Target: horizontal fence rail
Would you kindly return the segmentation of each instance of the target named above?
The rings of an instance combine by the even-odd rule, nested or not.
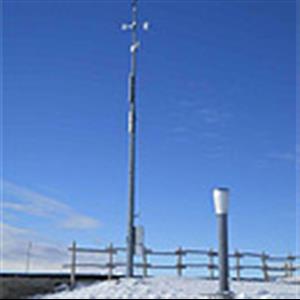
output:
[[[207,275],[205,278],[214,279],[218,278],[218,252],[212,249],[208,250],[188,249],[179,248],[173,251],[158,251],[143,247],[139,254],[140,262],[135,262],[134,267],[142,272],[143,277],[152,276],[151,271],[159,270],[161,271],[168,270],[175,271],[178,276],[183,276],[187,270],[197,270],[205,271]],[[299,274],[300,268],[300,256],[291,255],[283,256],[276,256],[270,255],[264,252],[260,253],[235,251],[229,255],[230,263],[231,279],[239,281],[246,279],[268,281],[280,277],[291,278]],[[71,263],[62,267],[70,269],[70,276],[71,286],[76,285],[76,274],[80,268],[98,270],[105,270],[108,279],[124,276],[126,264],[124,260],[124,256],[126,252],[126,248],[122,247],[115,247],[111,244],[105,248],[99,248],[77,247],[75,241],[68,250],[71,252]],[[88,254],[93,255],[93,262],[79,262],[79,254]],[[153,263],[152,259],[157,257],[161,258],[159,262]],[[173,257],[173,263],[166,263],[165,260]],[[252,272],[251,276],[244,276],[244,272]],[[103,255],[101,260],[94,256]],[[197,262],[188,260],[197,258]],[[116,272],[117,269],[123,269],[123,271]],[[123,260],[119,261],[122,255]],[[204,258],[206,262],[202,262]]]

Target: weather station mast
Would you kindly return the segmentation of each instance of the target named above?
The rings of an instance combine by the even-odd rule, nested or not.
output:
[[[132,21],[126,24],[122,24],[122,31],[131,31],[131,39],[130,52],[131,60],[129,77],[128,90],[129,88],[128,97],[129,102],[128,123],[129,145],[129,151],[128,174],[129,178],[128,183],[128,217],[127,240],[127,252],[126,275],[129,278],[134,276],[134,267],[135,245],[135,220],[136,216],[135,207],[135,202],[136,158],[136,125],[137,121],[136,100],[136,89],[137,67],[137,53],[140,46],[140,42],[138,38],[138,34],[140,30],[148,31],[149,27],[149,23],[147,22],[140,24],[138,20],[138,0],[132,0],[131,6],[132,14]]]

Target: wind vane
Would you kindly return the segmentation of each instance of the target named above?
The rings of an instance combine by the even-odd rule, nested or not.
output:
[[[128,210],[128,218],[127,241],[127,262],[126,277],[134,277],[135,232],[135,177],[136,151],[136,87],[137,65],[137,52],[140,46],[140,42],[138,38],[138,34],[139,30],[149,31],[149,22],[145,22],[139,25],[138,16],[138,0],[132,0],[132,19],[131,23],[122,24],[121,29],[124,31],[131,31],[131,43],[130,47],[131,59],[131,64],[129,76],[129,84],[128,88],[129,92],[128,98],[129,102],[128,125],[129,139],[129,167]]]

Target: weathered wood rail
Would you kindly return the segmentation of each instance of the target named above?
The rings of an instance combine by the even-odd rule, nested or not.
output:
[[[152,276],[151,271],[160,270],[174,270],[177,276],[183,276],[187,270],[199,270],[206,271],[206,278],[215,280],[218,276],[218,264],[217,266],[218,253],[214,250],[183,249],[182,247],[172,251],[157,251],[144,247],[139,258],[139,262],[135,262],[135,268],[141,271],[141,276],[145,277]],[[230,255],[230,261],[231,279],[239,281],[247,279],[269,281],[274,278],[285,277],[292,277],[299,273],[300,269],[300,256],[295,255],[279,256],[270,255],[265,252],[260,253],[236,251]],[[94,248],[78,247],[75,242],[69,249],[71,253],[71,263],[63,266],[70,269],[70,275],[71,285],[75,285],[76,281],[76,276],[78,269],[85,268],[104,271],[108,279],[112,278],[116,275],[122,276],[126,267],[126,263],[118,259],[119,254],[124,256],[126,249],[122,247],[114,247],[112,243],[107,247],[102,249]],[[96,262],[94,257],[93,262],[79,262],[78,254],[102,255],[102,259]],[[164,263],[165,257],[174,257],[174,263]],[[159,262],[155,263],[152,262],[153,257],[160,257]],[[199,262],[189,261],[190,257],[197,258]],[[245,276],[246,270],[252,274]]]

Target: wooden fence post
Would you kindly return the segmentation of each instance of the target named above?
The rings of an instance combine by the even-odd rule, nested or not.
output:
[[[293,277],[294,275],[294,260],[295,258],[291,255],[289,255],[287,259],[288,267],[288,271],[289,269],[288,275],[289,277]]]
[[[267,260],[268,260],[268,256],[264,251],[261,256],[262,266],[263,276],[265,281],[268,282],[270,280],[269,275],[268,268],[269,270]]]
[[[290,275],[290,269],[288,261],[286,263],[285,261],[284,268],[284,277],[288,278]]]
[[[237,249],[234,255],[236,259],[236,279],[237,281],[241,281],[241,261],[242,255]]]
[[[77,242],[73,241],[71,251],[71,266],[70,283],[70,288],[73,289],[75,288],[76,284],[76,243]]]
[[[208,253],[209,260],[209,264],[208,267],[210,279],[214,279],[215,277],[215,259],[214,261],[215,254],[213,249],[210,249]]]
[[[148,277],[148,267],[147,252],[148,249],[144,246],[143,247],[142,257],[143,261],[143,276],[144,278]]]
[[[108,266],[108,280],[111,280],[113,277],[114,262],[113,257],[114,259],[114,248],[112,243],[111,243],[108,248],[109,259]]]
[[[177,274],[180,278],[182,276],[183,262],[183,254],[182,247],[179,247],[177,251],[176,250],[177,258]]]

